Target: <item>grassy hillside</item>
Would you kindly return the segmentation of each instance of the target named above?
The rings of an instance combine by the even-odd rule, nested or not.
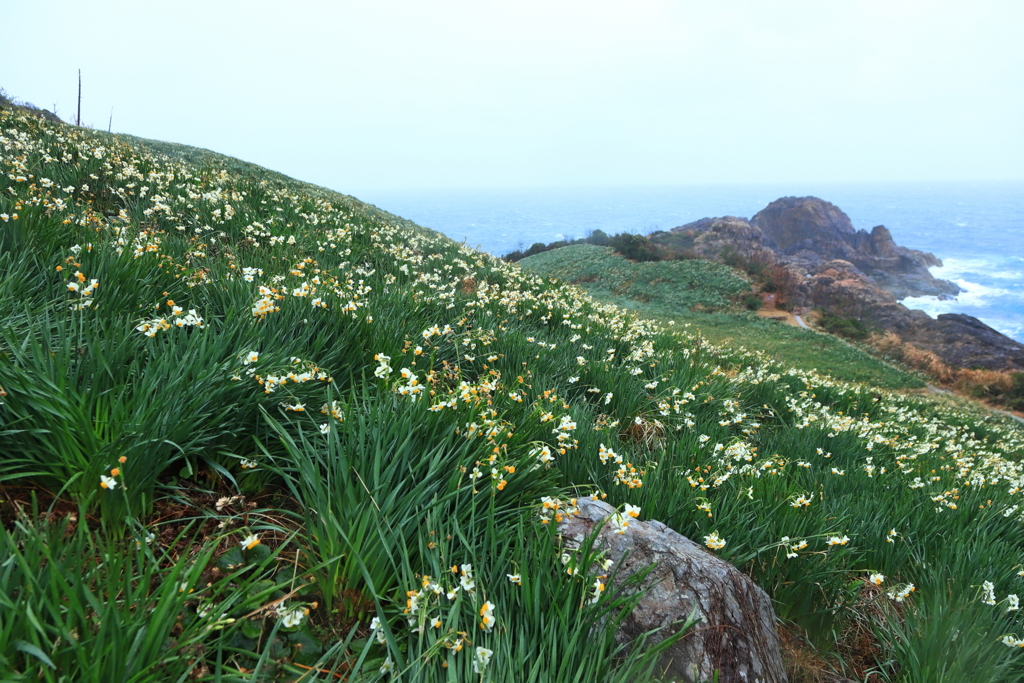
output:
[[[710,311],[732,307],[732,296],[749,290],[750,284],[731,268],[715,262],[702,260],[630,262],[615,254],[612,248],[587,244],[579,244],[541,253],[522,260],[520,264],[528,270],[545,277],[555,276],[567,282],[580,285],[596,298],[626,298],[647,304],[651,311],[665,314],[688,311],[694,307]]]
[[[573,498],[592,494],[670,525],[746,571],[770,594],[790,631],[804,630],[836,670],[893,681],[1017,681],[1024,672],[1024,629],[1014,597],[1024,586],[1022,434],[998,418],[841,382],[667,330],[355,201],[224,157],[91,132],[0,110],[0,481],[0,670],[5,680],[144,681],[623,681],[650,680],[656,651],[615,645],[616,616],[635,599],[601,587],[612,582],[587,550],[562,555],[551,523],[573,511]]]
[[[728,266],[705,260],[689,260],[634,263],[616,255],[610,247],[580,244],[541,253],[519,261],[520,267],[544,277],[555,277],[583,288],[594,298],[632,311],[665,324],[685,326],[716,345],[762,352],[789,367],[826,374],[843,381],[869,384],[887,389],[922,388],[926,385],[922,379],[890,364],[834,336],[784,325],[761,318],[736,306],[734,296],[749,289],[749,283]]]

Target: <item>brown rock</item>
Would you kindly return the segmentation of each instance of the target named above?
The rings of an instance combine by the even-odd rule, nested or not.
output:
[[[920,348],[933,352],[946,363],[955,367],[976,368],[995,370],[1024,371],[1024,346],[971,316],[960,314],[940,314],[936,320],[927,317],[901,326],[895,330],[900,337]]]
[[[751,219],[750,224],[761,229],[765,243],[774,247],[780,256],[785,256],[805,267],[814,265],[815,258],[823,260],[840,259],[848,261],[899,299],[911,296],[957,294],[960,290],[954,283],[934,278],[927,269],[931,266],[941,265],[941,261],[931,254],[896,245],[888,229],[883,226],[875,226],[870,233],[854,229],[848,216],[835,205],[814,197],[786,197],[773,202]]]

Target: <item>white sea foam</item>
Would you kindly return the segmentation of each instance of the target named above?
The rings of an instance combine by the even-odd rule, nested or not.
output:
[[[1005,280],[1019,282],[1024,280],[1024,259],[1016,258],[1004,259],[994,256],[978,258],[964,258],[950,257],[943,259],[943,266],[929,268],[930,273],[937,278],[955,281],[963,278],[969,279],[973,276],[982,276],[986,279]]]
[[[983,308],[989,305],[993,299],[1024,298],[1024,292],[1014,292],[1004,288],[987,286],[960,278],[953,281],[960,287],[961,291],[954,299],[941,299],[935,296],[907,297],[899,302],[909,308],[923,310],[934,318],[941,313],[947,313],[962,310],[966,307],[972,307]],[[933,272],[940,269],[934,267]]]

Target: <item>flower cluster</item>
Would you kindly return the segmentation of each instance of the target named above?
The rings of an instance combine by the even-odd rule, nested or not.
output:
[[[579,515],[579,510],[576,504],[576,499],[564,499],[548,496],[543,496],[539,508],[539,514],[542,524],[548,524],[553,520],[557,523],[561,523],[567,515]]]
[[[704,536],[704,542],[707,547],[714,550],[718,550],[726,546],[726,541],[720,537],[717,531]]]
[[[165,331],[175,327],[196,327],[202,330],[205,326],[205,322],[195,309],[191,309],[183,315],[184,309],[176,304],[173,300],[167,300],[165,305],[169,310],[169,315],[141,321],[135,329],[148,337],[153,337],[161,331]],[[160,303],[154,308],[159,309]]]
[[[626,462],[623,457],[601,443],[599,447],[599,451],[598,456],[603,464],[611,463],[618,466],[613,473],[613,481],[616,485],[622,484],[629,488],[640,488],[643,484],[642,478],[646,472],[639,469],[630,462]]]
[[[109,474],[100,475],[100,488],[110,491],[115,489],[123,478],[123,472],[119,466],[106,468]],[[118,464],[122,465],[128,461],[125,455],[118,458]],[[121,488],[124,488],[123,483]]]
[[[895,586],[886,593],[888,597],[896,602],[901,603],[905,601],[917,588],[911,583]]]

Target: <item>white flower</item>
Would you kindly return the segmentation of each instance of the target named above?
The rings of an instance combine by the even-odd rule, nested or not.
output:
[[[726,544],[725,540],[719,537],[718,532],[713,532],[713,533],[705,536],[704,539],[705,545],[709,548],[716,550],[723,548]]]
[[[887,592],[887,596],[897,602],[902,603],[910,594],[916,590],[915,585],[911,583],[901,587],[898,586],[891,589]]]
[[[375,637],[379,644],[386,644],[386,637],[381,628],[381,623],[378,617],[374,617],[371,621],[370,628],[371,626],[371,632]]]
[[[309,610],[304,605],[297,605],[290,607],[286,607],[283,603],[277,606],[277,613],[282,622],[283,628],[290,628],[300,625]]]
[[[884,582],[885,578],[883,574],[879,573],[872,573],[869,577],[869,581],[874,584],[880,586]]]
[[[100,475],[101,482],[100,487],[110,490],[114,489],[118,483],[115,478],[104,475]]]
[[[493,654],[492,650],[482,647],[477,647],[475,653],[473,664],[473,669],[476,674],[483,674],[490,661]]]
[[[460,587],[468,593],[472,593],[475,588],[475,582],[473,578],[473,569],[471,564],[463,564],[460,568],[461,572],[460,581]]]
[[[495,621],[493,614],[494,605],[490,601],[486,601],[479,611],[481,618],[480,628],[488,632],[493,629]]]
[[[990,581],[985,581],[982,585],[983,594],[982,600],[985,604],[992,605],[996,604],[994,589],[994,584]]]
[[[612,525],[614,531],[618,534],[625,534],[630,524],[630,519],[623,517],[620,513],[614,513],[608,518]]]
[[[260,541],[257,535],[251,534],[241,541],[240,544],[243,550],[249,550],[260,544]]]

